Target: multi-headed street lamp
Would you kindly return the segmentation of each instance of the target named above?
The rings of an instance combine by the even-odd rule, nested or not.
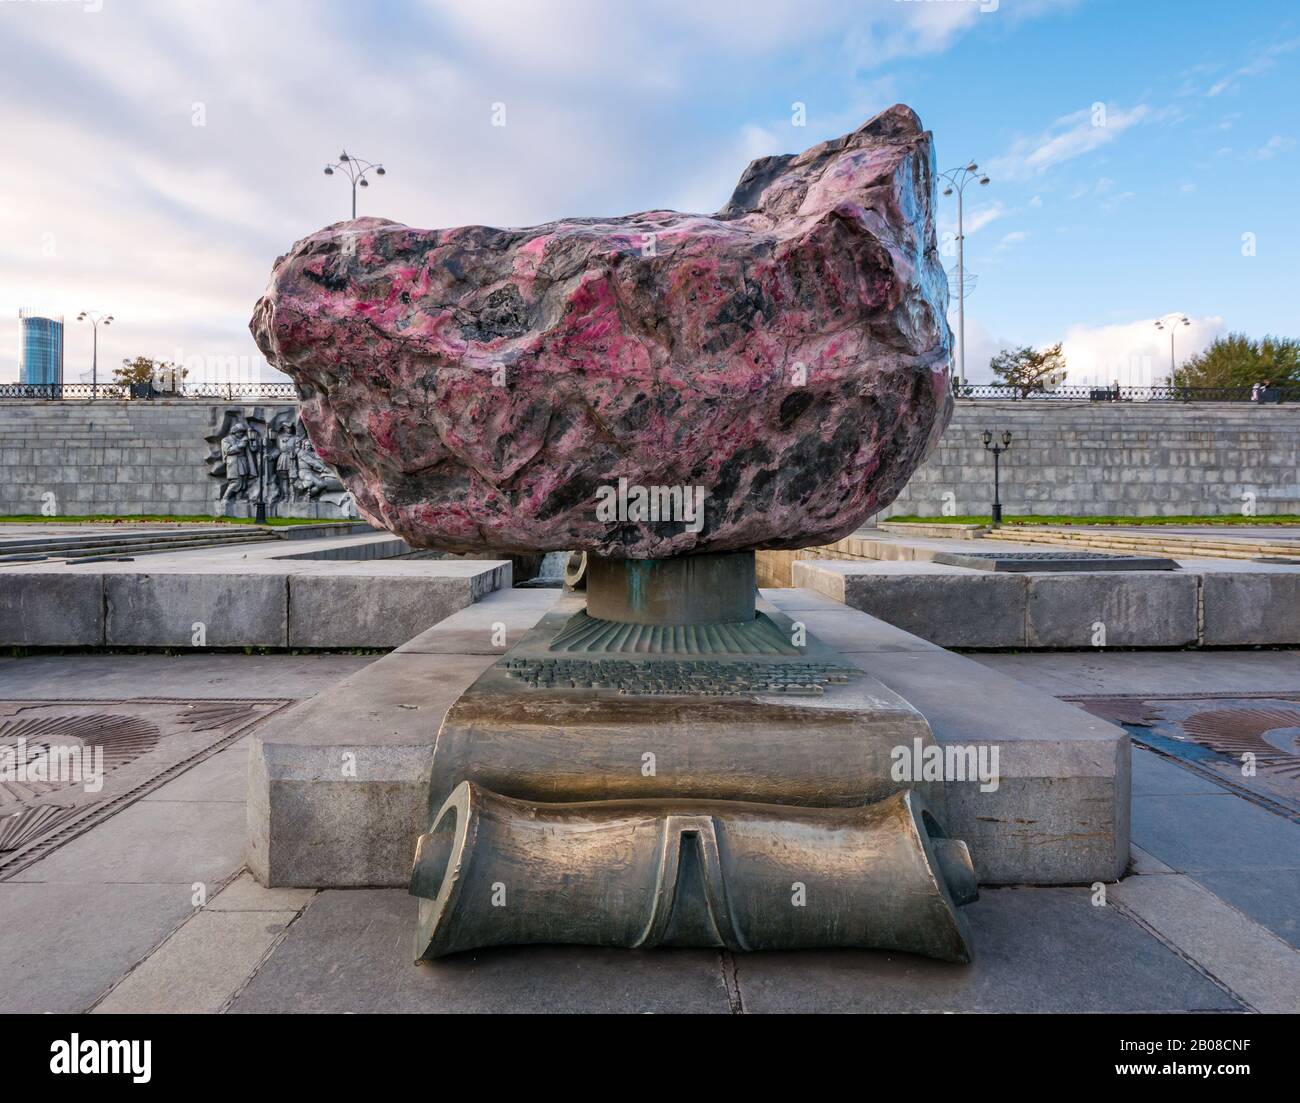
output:
[[[1000,456],[1003,452],[1008,451],[1011,445],[1012,435],[1010,431],[1003,431],[1001,446],[993,443],[993,433],[986,429],[983,433],[983,443],[985,448],[993,454],[995,484],[994,501],[992,507],[992,524],[1002,524],[1002,506],[1000,502],[1000,471],[999,466]]]
[[[964,166],[941,174],[941,178],[949,181],[949,186],[942,192],[946,197],[956,194],[958,202],[958,230],[956,239],[958,250],[958,269],[956,286],[959,300],[958,356],[958,372],[960,385],[965,385],[964,300],[968,291],[964,269],[963,195],[965,186],[975,179],[981,186],[989,185],[990,179],[987,175],[979,173],[977,164],[972,161]]]
[[[1170,339],[1170,370],[1169,385],[1174,385],[1175,363],[1175,335],[1178,328],[1190,326],[1192,322],[1184,315],[1173,313],[1155,321],[1154,325],[1159,330],[1168,330]]]
[[[110,325],[114,320],[112,315],[105,315],[98,311],[81,311],[77,317],[77,321],[89,321],[92,325],[93,340],[92,365],[92,398],[97,397],[97,330],[99,324]]]
[[[350,181],[352,194],[352,220],[357,218],[356,204],[358,187],[368,187],[369,183],[366,174],[373,170],[378,177],[386,174],[382,164],[372,163],[360,158],[350,155],[344,150],[340,155],[339,161],[328,165],[324,169],[325,175],[333,175],[335,170],[339,169],[346,174]]]

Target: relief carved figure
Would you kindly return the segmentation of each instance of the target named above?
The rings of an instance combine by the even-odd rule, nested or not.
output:
[[[209,446],[207,461],[209,475],[219,481],[216,500],[228,510],[240,502],[250,508],[263,499],[271,511],[287,515],[332,516],[332,511],[318,512],[318,503],[336,507],[337,517],[355,517],[351,496],[335,472],[320,459],[306,434],[296,408],[283,408],[273,413],[256,407],[225,409],[206,438]]]

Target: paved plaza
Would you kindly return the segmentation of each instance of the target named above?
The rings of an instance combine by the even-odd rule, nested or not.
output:
[[[1094,886],[984,888],[968,912],[978,954],[969,967],[872,950],[738,954],[698,950],[625,951],[571,947],[516,948],[471,952],[434,964],[413,965],[412,934],[416,901],[400,889],[262,889],[244,869],[247,737],[197,764],[42,859],[0,879],[2,1011],[188,1012],[581,1011],[637,1012],[914,1011],[1295,1011],[1300,1009],[1300,823],[1280,811],[1137,744],[1133,752],[1133,862],[1129,877],[1106,887],[1103,905]],[[365,655],[73,654],[0,659],[0,698],[62,702],[172,698],[206,702],[244,698],[306,699],[374,661]],[[992,654],[977,661],[1063,699],[1106,695],[1275,694],[1300,698],[1300,651]]]

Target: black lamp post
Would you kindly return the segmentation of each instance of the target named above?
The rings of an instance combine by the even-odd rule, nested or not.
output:
[[[269,424],[266,441],[259,450],[258,462],[258,491],[255,512],[254,523],[258,525],[267,525],[267,518],[266,499],[268,491],[268,473],[266,469],[267,463],[268,449],[265,445],[270,441]]]
[[[993,444],[993,435],[991,431],[985,430],[983,434],[983,443],[985,448],[993,454],[994,460],[994,500],[992,508],[992,523],[996,525],[1002,523],[1002,506],[1000,500],[1000,456],[1003,452],[1008,451],[1011,445],[1012,435],[1010,431],[1004,431],[1002,435],[1002,445]]]

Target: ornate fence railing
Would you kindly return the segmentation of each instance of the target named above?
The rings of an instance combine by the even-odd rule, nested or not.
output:
[[[962,399],[1043,402],[1059,401],[1124,402],[1300,402],[1300,386],[1272,387],[1257,394],[1252,387],[1192,387],[1167,385],[1143,387],[1068,386],[1045,390],[1028,390],[1010,385],[985,384],[979,385],[954,386],[954,393]],[[153,389],[149,384],[41,384],[1,383],[0,399],[162,399],[175,398],[221,400],[256,399],[298,399],[297,391],[292,383],[187,383],[177,391]]]
[[[4,383],[0,386],[0,399],[77,399],[123,400],[128,398],[143,399],[169,399],[173,398],[230,400],[247,399],[298,399],[297,391],[292,383],[188,383],[176,390],[159,390],[148,384],[42,384]]]
[[[988,384],[984,385],[954,385],[954,394],[962,399],[1046,402],[1054,401],[1131,402],[1260,402],[1272,403],[1300,401],[1300,387],[1294,386],[1266,388],[1257,393],[1253,387],[1202,387],[1167,385],[1139,387],[1133,386],[1068,386],[1040,390],[1026,389],[1009,385]]]

